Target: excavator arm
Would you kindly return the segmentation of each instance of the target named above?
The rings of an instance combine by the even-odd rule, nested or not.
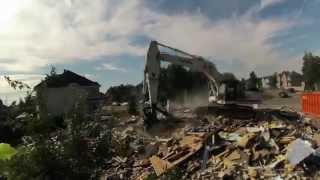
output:
[[[218,72],[214,64],[207,60],[199,56],[192,55],[188,53],[182,51],[154,41],[153,40],[150,44],[147,55],[145,64],[144,79],[144,87],[143,89],[145,97],[145,102],[144,113],[148,122],[145,123],[152,122],[152,119],[157,119],[157,111],[167,116],[167,112],[159,107],[158,106],[158,96],[159,82],[161,66],[161,61],[169,62],[169,63],[183,66],[188,68],[193,71],[202,72],[209,80],[209,101],[223,101],[223,96],[219,96],[219,91],[223,92],[221,88],[220,80],[222,75]],[[171,50],[182,55],[173,55],[159,50],[159,47],[163,47]]]

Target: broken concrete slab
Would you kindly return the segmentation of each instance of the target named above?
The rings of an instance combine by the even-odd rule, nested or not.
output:
[[[297,139],[288,145],[287,158],[289,162],[292,166],[295,166],[310,155],[316,151],[311,147],[311,144],[307,141],[303,140],[299,138],[300,139]]]

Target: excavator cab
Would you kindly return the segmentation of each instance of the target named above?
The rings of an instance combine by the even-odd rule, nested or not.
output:
[[[233,80],[227,80],[223,82],[226,86],[225,93],[225,101],[230,102],[236,102],[239,98],[243,98],[244,94],[244,87],[242,87],[240,81],[239,81],[235,79]]]

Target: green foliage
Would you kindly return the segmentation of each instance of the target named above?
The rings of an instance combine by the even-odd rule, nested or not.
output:
[[[20,81],[10,79],[10,77],[6,76],[4,76],[5,80],[6,80],[10,87],[14,88],[15,90],[19,89],[20,90],[29,90],[31,89],[30,86]]]
[[[46,76],[49,77],[56,76],[57,75],[56,68],[57,67],[51,66],[50,74]]]
[[[291,85],[294,86],[299,86],[303,85],[300,83],[304,82],[303,74],[302,76],[301,74],[294,71],[293,70],[290,74],[291,81]]]
[[[106,93],[106,94],[108,101],[113,102],[129,102],[132,97],[139,97],[142,92],[142,88],[141,90],[138,86],[128,85],[124,85],[122,84],[119,86],[110,87]]]
[[[262,79],[260,78],[258,78],[257,85],[258,90],[262,89]]]
[[[54,132],[64,127],[64,120],[60,118],[63,118],[61,117],[44,117],[42,116],[41,118],[33,117],[29,117],[27,123],[22,123],[25,124],[23,130],[25,135],[32,136],[40,134],[43,135],[49,134]]]
[[[259,90],[259,83],[261,86],[261,82],[260,84],[259,80],[254,71],[253,70],[250,74],[250,76],[248,82],[248,90],[257,91]]]
[[[48,75],[47,73],[44,81],[52,80],[56,78],[57,76],[56,67],[52,66],[51,67],[50,72]]]
[[[302,69],[303,75],[306,81],[306,89],[311,90],[319,89],[320,87],[315,86],[320,83],[320,58],[319,56],[315,56],[310,52],[306,52],[303,58],[303,65]]]
[[[111,157],[110,145],[111,143],[111,136],[110,131],[106,130],[102,124],[88,119],[84,119],[82,115],[78,114],[74,114],[66,120],[67,128],[54,131],[49,134],[44,131],[39,132],[28,138],[19,151],[8,163],[8,178],[17,180],[28,179],[97,179],[105,166],[105,161]],[[42,128],[40,124],[37,128]]]
[[[225,81],[232,80],[230,81],[234,80],[238,80],[237,79],[234,74],[230,73],[223,73],[222,76],[223,80]]]
[[[128,110],[129,114],[136,115],[138,114],[137,103],[136,97],[134,96],[132,96],[129,101],[129,102],[128,106],[129,104]]]
[[[7,160],[11,159],[11,157],[15,155],[17,152],[14,148],[9,145],[11,144],[0,143],[0,160]]]
[[[14,145],[18,145],[16,144],[21,143],[21,138],[25,132],[25,127],[26,123],[30,116],[31,116],[35,115],[36,111],[36,105],[34,97],[32,95],[32,91],[29,85],[26,84],[20,81],[14,80],[13,80],[9,77],[5,77],[6,80],[11,87],[16,90],[26,90],[26,96],[23,100],[22,98],[18,104],[16,101],[12,103],[9,107],[5,108],[6,109],[2,114],[5,118],[0,120],[0,142],[5,142]],[[24,114],[28,114],[28,117],[24,117],[23,119],[16,118]]]
[[[271,76],[270,81],[270,83],[269,84],[271,88],[277,88],[277,82],[278,84],[277,80],[278,82],[277,78],[277,74],[275,73]]]

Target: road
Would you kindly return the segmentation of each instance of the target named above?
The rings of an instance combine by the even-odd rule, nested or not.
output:
[[[263,107],[270,108],[280,108],[284,106],[290,107],[296,111],[301,111],[301,107],[300,98],[301,94],[300,92],[294,93],[289,93],[290,97],[286,98],[280,98],[277,94],[281,91],[279,90],[265,90],[263,94],[263,101],[261,105],[259,107],[265,108]]]

